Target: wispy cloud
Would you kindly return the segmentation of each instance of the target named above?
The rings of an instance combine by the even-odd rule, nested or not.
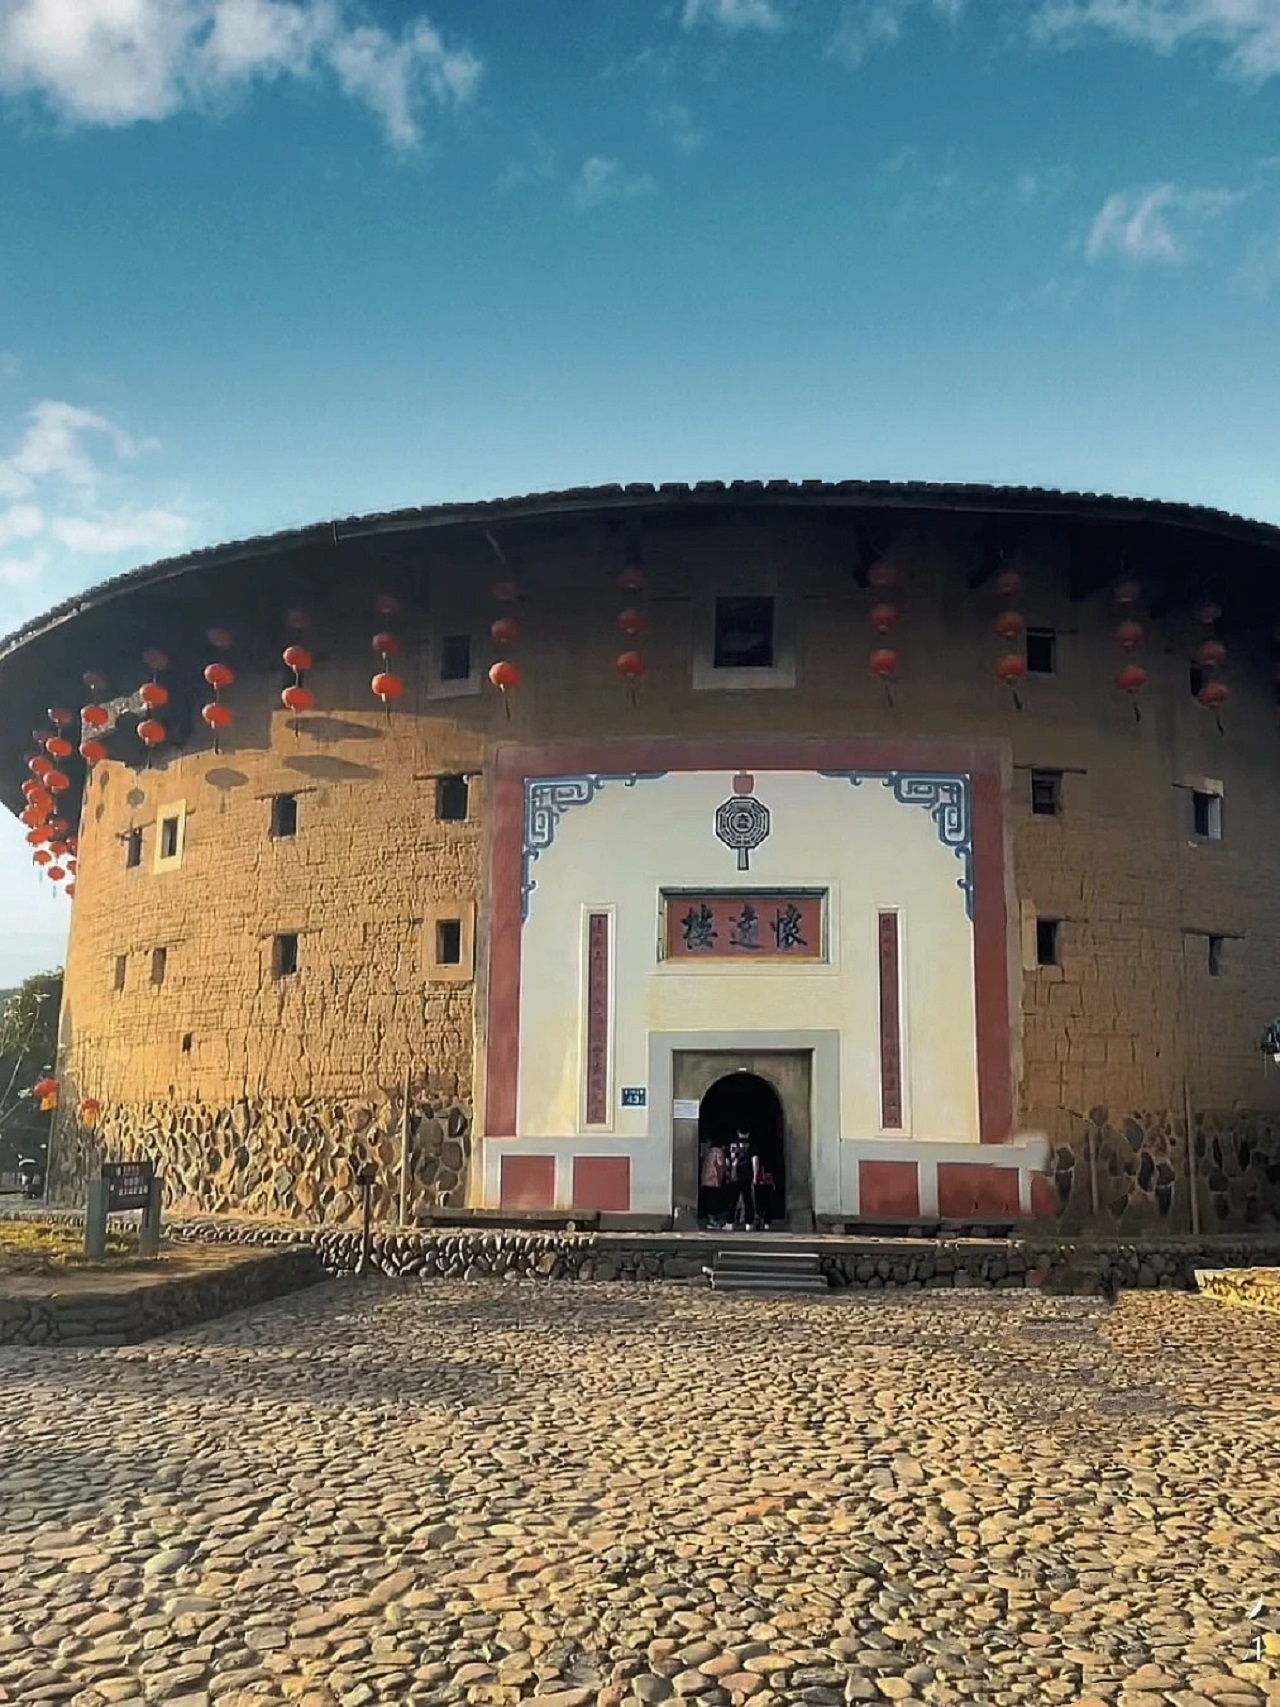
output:
[[[67,124],[117,127],[165,119],[186,108],[208,108],[253,86],[286,77],[305,80],[328,75],[347,96],[373,112],[396,147],[416,145],[424,99],[443,107],[463,103],[473,95],[482,70],[480,61],[466,46],[449,46],[423,15],[396,32],[356,19],[345,0],[0,0],[0,93],[38,98]]]
[[[585,209],[623,200],[631,200],[654,194],[658,185],[649,173],[628,173],[617,159],[593,155],[585,161],[569,192],[569,199],[574,206]]]
[[[788,21],[785,6],[778,0],[685,0],[682,16],[683,27],[690,30],[703,23],[708,23],[730,32],[749,30],[776,32],[785,28]]]
[[[1197,238],[1243,198],[1242,193],[1223,190],[1190,190],[1166,183],[1139,191],[1116,192],[1108,197],[1092,222],[1084,252],[1091,263],[1113,257],[1137,264],[1150,263],[1176,264],[1187,259]]]
[[[695,123],[687,107],[678,102],[661,103],[651,110],[651,118],[654,125],[678,151],[687,153],[696,151],[704,142],[704,134]]]
[[[965,9],[966,0],[847,0],[840,10],[835,28],[827,42],[826,55],[857,67],[874,51],[891,46],[899,40],[912,15],[920,12],[931,13],[949,23],[957,22]]]
[[[1280,7],[1275,0],[1044,0],[1033,17],[1033,31],[1039,38],[1068,42],[1098,31],[1166,53],[1192,41],[1224,49],[1227,71],[1246,80],[1261,81],[1280,73]]]
[[[174,508],[126,502],[123,469],[145,452],[157,448],[154,440],[141,440],[96,411],[58,400],[43,400],[29,409],[9,454],[0,457],[0,583],[15,586],[34,581],[59,561],[81,556],[154,555],[177,551],[187,544],[194,528],[190,518]]]

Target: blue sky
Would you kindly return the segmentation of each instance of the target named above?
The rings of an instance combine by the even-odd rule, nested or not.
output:
[[[564,0],[543,7],[493,0],[0,0],[0,633],[82,586],[175,550],[352,512],[601,481],[758,477],[880,477],[1023,482],[1205,502],[1279,521],[1280,0]],[[0,820],[0,986],[57,956],[66,907],[35,880],[17,827]]]

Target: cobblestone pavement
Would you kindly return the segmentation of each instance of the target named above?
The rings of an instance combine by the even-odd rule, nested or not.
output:
[[[1119,1707],[1225,1707],[1280,1699],[1280,1322],[1187,1296],[1127,1293],[1117,1305],[1003,1292],[921,1292],[789,1302],[720,1296],[685,1288],[341,1282],[142,1348],[0,1354],[0,1702],[205,1703],[558,1703],[690,1702],[1117,1703]]]

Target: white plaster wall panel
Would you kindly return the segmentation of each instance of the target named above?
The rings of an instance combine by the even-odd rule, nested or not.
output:
[[[770,808],[772,829],[744,872],[713,832],[715,809],[731,793],[731,778],[724,773],[685,772],[627,783],[613,779],[558,817],[551,842],[528,867],[533,886],[522,938],[518,1129],[524,1137],[557,1137],[579,1131],[581,1118],[581,920],[587,907],[614,911],[614,1129],[619,1138],[641,1138],[649,1128],[648,1110],[617,1106],[621,1086],[647,1086],[649,1033],[710,1031],[740,1035],[748,1048],[752,1033],[837,1026],[841,1034],[841,1132],[861,1140],[880,1132],[877,913],[889,907],[901,911],[905,1106],[911,1134],[929,1140],[976,1142],[978,1134],[972,930],[960,884],[968,869],[924,806],[904,802],[873,776],[855,787],[846,779],[801,772],[755,772],[755,792]],[[658,895],[662,889],[725,890],[737,887],[828,889],[830,963],[741,967],[731,962],[660,962]]]

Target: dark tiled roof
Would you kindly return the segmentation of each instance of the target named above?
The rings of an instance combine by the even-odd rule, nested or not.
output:
[[[1152,522],[1280,550],[1280,527],[1200,505],[1029,487],[930,482],[787,480],[601,485],[465,503],[448,503],[335,520],[206,548],[137,568],[79,594],[30,621],[0,641],[0,659],[30,639],[110,599],[197,571],[341,539],[422,529],[581,513],[724,505],[838,506],[1037,516],[1100,522]]]

